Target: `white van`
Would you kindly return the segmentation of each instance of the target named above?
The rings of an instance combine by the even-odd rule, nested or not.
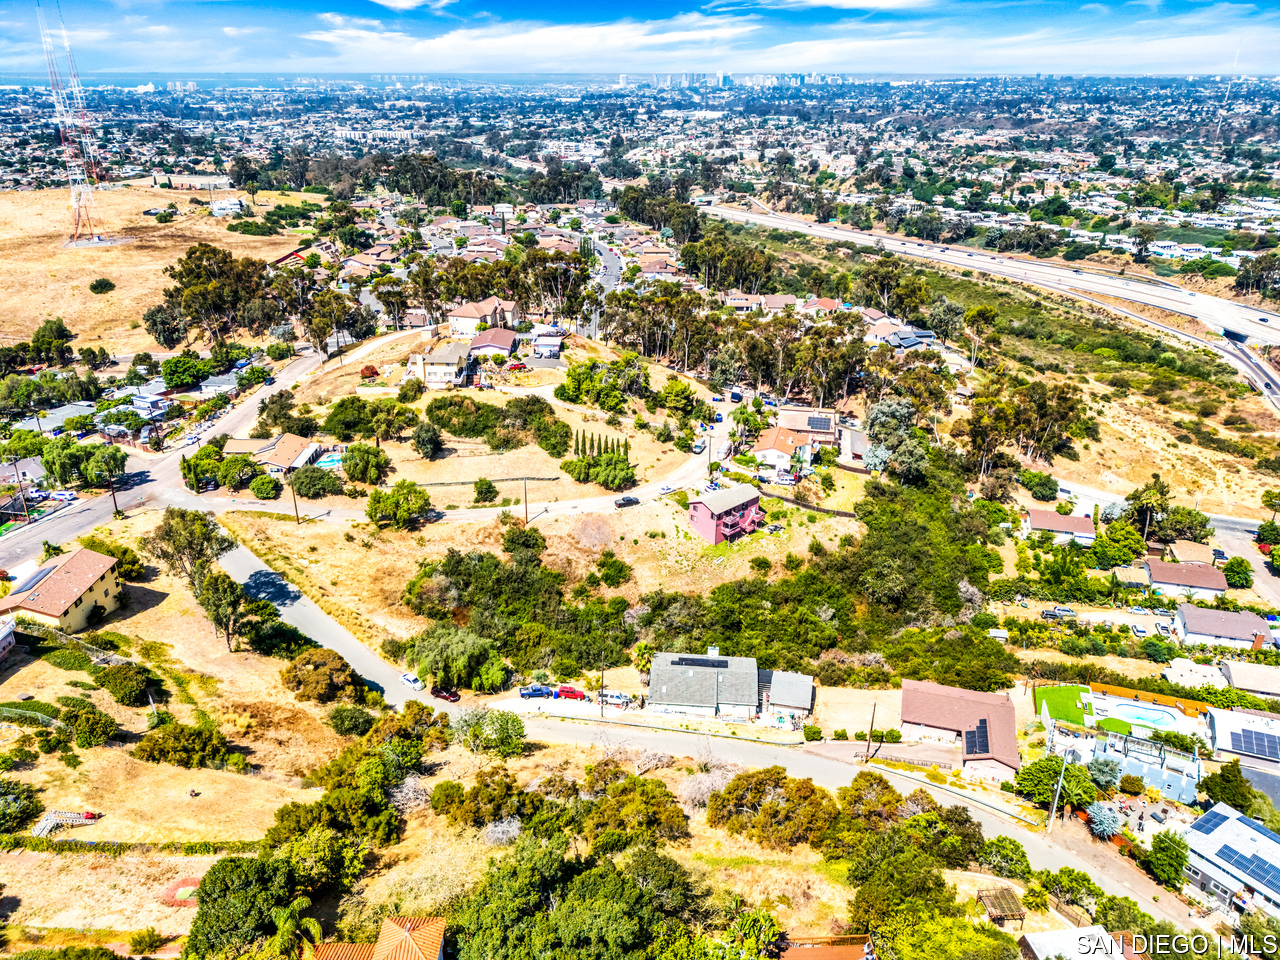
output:
[[[707,445],[707,441],[705,437],[699,437],[694,443],[692,447],[692,452],[695,454],[700,454],[705,451]]]
[[[631,703],[631,699],[630,695],[617,691],[604,690],[598,694],[599,701],[607,705],[618,706],[626,706]]]

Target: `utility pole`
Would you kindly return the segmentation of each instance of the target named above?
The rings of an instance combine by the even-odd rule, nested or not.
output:
[[[528,507],[527,479],[523,481],[523,499],[525,510],[524,509],[525,517],[526,528],[529,522]]]
[[[296,489],[293,484],[290,484],[292,495],[293,504],[295,509],[295,523],[300,526],[300,518],[298,510],[296,495]]]
[[[1068,762],[1068,755],[1064,753],[1062,766],[1059,775],[1055,789],[1047,824],[1046,834],[1051,833],[1059,798],[1061,788]]]
[[[18,494],[22,503],[24,512],[24,522],[30,523],[29,509],[27,501],[26,492],[23,488],[17,466],[20,460],[15,457],[11,464],[13,470],[15,482],[18,489]]]
[[[877,705],[875,701],[873,701],[873,706],[870,729],[867,736],[867,746],[864,759],[869,760],[869,753],[872,740],[872,733],[874,730],[874,719]]]
[[[600,675],[600,684],[598,693],[598,697],[600,708],[600,715],[603,720],[603,710],[604,702],[603,698],[604,688],[604,649],[602,645],[601,650]]]

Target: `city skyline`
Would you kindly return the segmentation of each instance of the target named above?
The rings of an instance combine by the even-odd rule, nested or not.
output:
[[[608,17],[597,7],[572,2],[538,10],[503,2],[481,4],[472,0],[361,0],[340,12],[290,3],[262,6],[235,1],[161,0],[97,5],[72,0],[62,8],[78,64],[85,73],[213,71],[476,73],[830,72],[914,75],[1069,74],[1274,74],[1272,52],[1280,40],[1280,14],[1257,4],[1143,0],[1122,3],[1034,4],[1012,0],[718,0],[696,6],[672,2],[645,5],[643,17],[623,7]],[[33,3],[0,3],[0,59],[10,73],[37,72],[44,66]]]

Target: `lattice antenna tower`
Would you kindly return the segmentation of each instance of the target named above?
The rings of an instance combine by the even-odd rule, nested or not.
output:
[[[38,20],[47,63],[54,106],[55,122],[58,126],[70,191],[71,238],[72,243],[101,234],[101,223],[94,198],[93,179],[97,172],[97,148],[92,126],[87,114],[83,92],[71,53],[67,32],[59,10],[62,45],[67,63],[68,79],[64,81],[55,50],[53,36],[46,21],[43,10],[37,0]]]

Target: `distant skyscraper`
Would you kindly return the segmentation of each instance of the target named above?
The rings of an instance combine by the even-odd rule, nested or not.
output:
[[[619,75],[618,86],[624,88],[628,85],[628,79],[627,74],[623,73]]]

